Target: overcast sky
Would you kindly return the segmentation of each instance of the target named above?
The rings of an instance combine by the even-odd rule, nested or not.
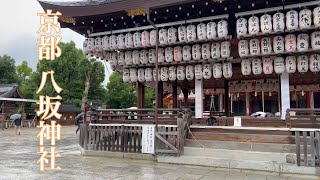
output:
[[[43,10],[39,3],[35,0],[6,0],[8,1],[3,1],[0,7],[0,47],[0,56],[6,54],[14,58],[16,62],[16,65],[20,65],[23,60],[27,61],[30,67],[32,67],[34,71],[38,62],[37,53],[36,41],[38,37],[36,33],[39,27],[40,23],[39,17],[37,15],[38,12],[43,12]],[[61,29],[60,33],[63,42],[68,42],[72,40],[76,43],[77,48],[82,48],[84,37],[75,32],[68,29]],[[108,71],[105,71],[106,77],[105,83],[108,81],[109,75]],[[49,1],[55,1],[53,0],[46,0]],[[64,0],[69,1],[71,0]]]

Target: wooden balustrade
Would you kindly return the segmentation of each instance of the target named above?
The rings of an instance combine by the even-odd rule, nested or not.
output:
[[[320,128],[320,108],[315,109],[305,108],[294,108],[292,109],[288,109],[286,112],[286,126],[292,128],[292,127],[297,128]]]
[[[296,156],[297,160],[296,161],[298,166],[303,166],[320,167],[320,134],[319,130],[299,130],[295,131],[296,151]]]

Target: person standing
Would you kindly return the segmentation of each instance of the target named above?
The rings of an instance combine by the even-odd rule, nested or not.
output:
[[[84,113],[82,112],[75,117],[76,124],[78,127],[76,131],[76,135],[77,133],[80,129],[80,125],[83,123],[83,119]]]
[[[15,133],[19,135],[20,135],[20,130],[22,121],[22,117],[20,115],[20,118],[16,118],[14,121],[15,127]],[[17,132],[18,130],[18,134]]]

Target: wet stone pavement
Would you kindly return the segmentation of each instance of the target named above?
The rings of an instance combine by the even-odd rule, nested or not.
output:
[[[22,128],[21,136],[15,135],[14,129],[10,129],[0,130],[0,180],[14,180],[51,179],[61,180],[65,179],[94,180],[98,179],[127,180],[142,179],[177,180],[194,180],[198,179],[203,180],[297,180],[307,178],[305,177],[289,176],[281,177],[276,174],[257,172],[240,173],[240,170],[225,170],[206,167],[177,165],[158,163],[147,161],[129,160],[117,159],[102,157],[89,157],[81,156],[78,147],[78,135],[75,134],[76,127],[73,126],[69,127],[63,127],[62,132],[62,140],[57,141],[57,150],[62,157],[56,159],[57,163],[63,170],[59,171],[53,171],[39,172],[39,166],[36,162],[41,155],[35,153],[39,147],[36,137],[40,129],[32,128]]]

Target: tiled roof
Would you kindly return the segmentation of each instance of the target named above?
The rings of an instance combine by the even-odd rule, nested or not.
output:
[[[0,97],[9,98],[13,97],[15,94],[16,92],[18,95],[18,97],[22,98],[22,97],[19,92],[18,89],[18,85],[16,84],[0,84]]]

